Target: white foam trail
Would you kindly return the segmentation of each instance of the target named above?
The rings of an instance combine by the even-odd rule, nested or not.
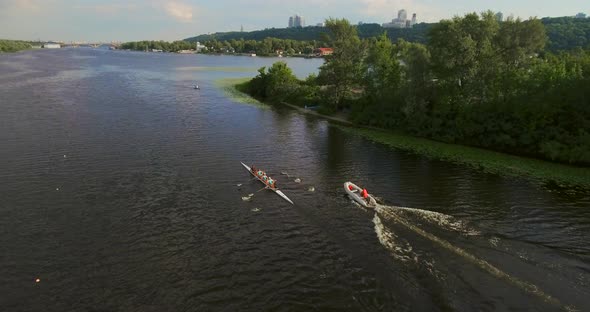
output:
[[[435,224],[444,229],[456,232],[469,236],[477,236],[481,235],[481,232],[469,227],[467,223],[448,215],[432,211],[420,209],[404,207],[390,207],[395,208],[396,212],[407,212],[411,213],[432,224]],[[383,205],[383,207],[389,207],[384,205]]]
[[[375,209],[376,213],[386,217],[390,220],[394,221],[406,227],[421,236],[462,257],[471,262],[483,270],[498,278],[504,279],[525,291],[536,296],[549,303],[559,306],[562,304],[555,298],[544,292],[537,286],[528,282],[519,279],[508,274],[482,259],[478,258],[470,253],[460,248],[453,245],[449,242],[423,230],[415,225],[411,224],[408,220],[398,213],[396,213],[396,210],[413,209],[415,208],[411,208],[378,205]],[[563,306],[563,308],[567,310],[576,308],[570,306]]]
[[[399,237],[389,229],[384,226],[378,214],[375,214],[373,220],[378,238],[382,245],[386,247],[394,258],[395,259],[402,262],[413,262],[424,267],[438,280],[445,280],[445,275],[436,269],[434,258],[429,261],[420,258],[418,254],[414,251],[412,246],[405,239],[401,244]]]
[[[405,244],[403,246],[397,241],[398,237],[392,232],[383,225],[381,220],[377,213],[375,214],[373,220],[375,227],[375,231],[380,242],[384,246],[391,252],[395,259],[404,262],[406,262],[414,258],[417,258],[417,255],[413,252],[412,247],[406,240]]]

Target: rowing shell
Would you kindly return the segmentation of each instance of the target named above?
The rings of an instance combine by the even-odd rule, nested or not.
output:
[[[287,201],[292,204],[294,204],[283,192],[277,189],[272,189],[274,188],[266,187],[269,189],[273,191]],[[241,163],[248,171],[249,172],[260,181],[266,185],[266,183],[253,173],[252,174],[251,168],[242,162]]]

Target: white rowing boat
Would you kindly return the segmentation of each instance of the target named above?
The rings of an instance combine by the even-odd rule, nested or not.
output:
[[[366,208],[375,208],[377,204],[375,198],[371,195],[369,193],[367,199],[363,198],[361,194],[363,189],[351,182],[345,182],[344,184],[344,188],[347,194],[354,200],[361,205]]]
[[[257,176],[256,174],[252,172],[251,168],[242,162],[241,163],[248,171],[249,172],[261,182],[266,185],[266,188],[271,190],[280,196],[287,201],[292,204],[294,204],[283,192],[276,188],[270,187],[267,182],[262,179],[262,178]]]

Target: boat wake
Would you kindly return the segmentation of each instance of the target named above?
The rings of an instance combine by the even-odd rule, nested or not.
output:
[[[407,240],[402,239],[383,224],[383,219],[402,225],[409,230],[470,262],[489,274],[506,281],[526,292],[538,297],[547,303],[562,306],[558,300],[541,290],[538,286],[513,276],[486,261],[446,240],[426,231],[417,225],[416,220],[426,222],[441,228],[468,236],[480,235],[481,233],[473,229],[466,224],[450,216],[435,212],[412,208],[382,205],[378,204],[375,210],[375,215],[373,219],[377,236],[382,245],[391,253],[394,259],[406,263],[410,262],[425,267],[437,280],[444,280],[445,276],[434,267],[435,262],[431,259],[427,260],[420,258],[419,251],[414,250]],[[564,307],[568,311],[576,310],[571,307]]]
[[[440,281],[445,280],[445,275],[435,268],[435,259],[425,259],[416,252],[408,241],[400,238],[382,223],[382,221],[378,214],[375,214],[373,220],[375,227],[375,231],[380,242],[384,246],[390,251],[393,258],[399,261],[407,263],[413,263],[421,267],[423,267],[433,276]]]
[[[480,236],[481,232],[469,226],[468,223],[457,219],[449,215],[432,211],[420,209],[405,207],[378,205],[376,211],[386,214],[395,213],[396,216],[404,218],[408,220],[417,218],[420,221],[424,221],[441,229],[461,234],[467,236]]]

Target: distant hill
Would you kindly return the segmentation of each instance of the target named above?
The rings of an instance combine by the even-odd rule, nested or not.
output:
[[[586,48],[590,48],[590,18],[556,17],[554,18],[546,18],[540,19],[546,28],[547,34],[549,38],[548,51],[570,50],[579,47]],[[323,41],[323,37],[327,30],[323,27],[317,27],[296,28],[274,28],[249,32],[223,32],[198,36],[185,39],[183,40],[193,42],[197,41],[204,42],[211,40],[224,41],[243,39],[259,41],[269,37],[274,38],[307,41]],[[361,38],[365,38],[376,37],[386,31],[388,36],[392,41],[396,41],[400,38],[412,42],[426,43],[429,29],[436,24],[433,23],[420,23],[409,29],[400,29],[384,28],[377,24],[363,24],[356,27]]]
[[[549,40],[548,49],[552,51],[569,50],[579,47],[584,48],[590,48],[590,18],[558,17],[560,18],[544,18],[540,21],[545,25]]]
[[[287,39],[305,41],[323,41],[327,29],[324,27],[311,26],[313,27],[295,28],[273,28],[262,30],[247,32],[223,32],[198,36],[185,39],[185,41],[196,42],[196,41],[203,42],[211,40],[224,41],[244,39],[245,40],[254,40],[259,41],[268,38]],[[364,24],[356,26],[358,33],[361,38],[365,38],[376,37],[382,34],[386,30],[389,38],[396,42],[398,38],[402,38],[408,41],[419,42],[426,42],[426,35],[428,30],[433,24],[420,23],[409,29],[387,29],[383,28],[378,24]]]

